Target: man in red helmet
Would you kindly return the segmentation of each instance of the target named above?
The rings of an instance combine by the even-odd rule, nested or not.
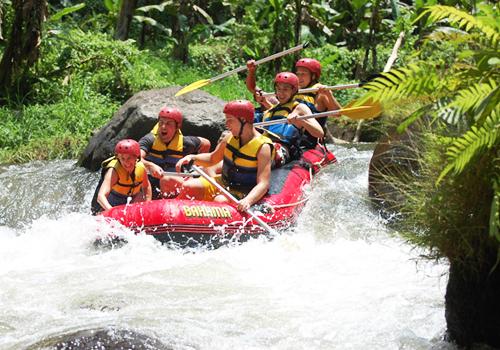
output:
[[[141,151],[142,160],[151,175],[150,180],[153,186],[153,198],[159,198],[162,196],[169,196],[177,194],[178,189],[184,180],[182,177],[176,176],[165,175],[164,172],[174,172],[177,161],[184,156],[189,154],[209,152],[210,148],[210,141],[202,137],[188,136],[184,136],[181,131],[183,117],[180,109],[169,107],[163,107],[160,111],[158,117],[158,123],[152,131],[139,140]]]
[[[151,186],[149,182],[144,164],[140,160],[141,156],[140,151],[140,147],[136,140],[125,139],[118,142],[115,148],[115,155],[102,163],[102,167],[101,178],[95,192],[92,202],[92,212],[94,215],[104,210],[108,210],[114,206],[126,204],[131,202],[146,201],[151,200]]]
[[[271,161],[273,154],[273,148],[272,141],[267,137],[261,134],[253,127],[254,117],[254,108],[251,102],[242,100],[228,102],[224,108],[226,119],[226,127],[230,132],[217,146],[213,152],[194,155],[188,155],[177,162],[177,172],[183,165],[193,162],[198,165],[206,167],[212,166],[222,161],[222,174],[215,177],[215,180],[240,200],[238,210],[244,211],[263,197],[269,189],[271,172]],[[229,201],[226,197],[220,193],[218,189],[203,178],[192,178],[185,182],[177,198],[184,199],[195,199],[212,200],[220,202]]]

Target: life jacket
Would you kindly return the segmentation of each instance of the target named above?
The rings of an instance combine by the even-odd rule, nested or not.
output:
[[[300,130],[293,125],[288,123],[283,123],[279,124],[271,125],[264,128],[270,132],[263,134],[272,138],[275,136],[279,137],[280,141],[288,145],[298,144],[301,136]],[[300,104],[292,98],[290,101],[284,104],[279,104],[266,111],[263,116],[263,121],[277,120],[280,119],[286,119],[291,112]]]
[[[316,92],[302,93],[298,93],[294,96],[294,100],[300,103],[302,103],[308,106],[312,112],[313,113],[318,113],[318,110],[316,109],[315,102],[317,95],[317,90]],[[317,83],[306,88],[316,88],[321,84]]]
[[[249,192],[257,183],[257,172],[258,166],[257,155],[261,148],[265,144],[270,144],[272,152],[271,159],[274,157],[274,150],[272,141],[266,136],[260,135],[244,145],[240,147],[240,143],[238,138],[231,136],[227,142],[225,150],[222,171],[222,179],[224,183],[232,189],[238,190],[244,192]]]
[[[317,91],[313,92],[298,94],[295,95],[294,100],[305,105],[310,108],[310,109],[313,114],[321,112],[316,109],[315,103],[317,96]],[[307,149],[314,149],[318,143],[318,138],[311,135],[308,131],[304,131],[300,139],[300,147]],[[322,117],[316,119],[323,129],[326,127],[327,117]],[[320,86],[320,83],[316,83],[307,87],[308,88],[316,88]]]
[[[162,141],[157,133],[155,133],[153,128],[154,141],[151,149],[146,156],[145,159],[154,163],[160,166],[163,170],[168,171],[175,171],[175,166],[178,160],[188,154],[185,150],[187,148],[185,144],[184,138],[181,131],[177,130],[172,139],[167,145]]]
[[[141,162],[137,162],[132,176],[123,168],[117,158],[114,156],[103,161],[102,164],[101,176],[93,196],[91,203],[91,209],[93,216],[104,210],[97,201],[97,196],[104,179],[106,173],[110,168],[114,168],[117,173],[118,179],[117,183],[112,188],[108,198],[109,203],[113,206],[127,203],[128,197],[133,197],[139,193],[142,187],[142,184],[146,175],[146,170],[144,164]]]
[[[140,192],[145,176],[147,176],[146,169],[142,162],[137,162],[134,169],[134,173],[130,174],[126,171],[116,157],[111,158],[103,162],[103,169],[106,173],[108,169],[113,168],[116,172],[118,176],[118,180],[116,184],[112,186],[111,191],[117,194],[124,196],[129,196],[133,197]]]

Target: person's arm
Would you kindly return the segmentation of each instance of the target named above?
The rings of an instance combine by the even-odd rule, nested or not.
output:
[[[321,112],[325,111],[336,110],[341,109],[342,107],[338,101],[337,101],[330,90],[326,89],[322,86],[321,86],[317,93],[317,97],[315,103],[316,109]]]
[[[237,209],[241,211],[246,211],[250,206],[254,204],[264,196],[267,192],[270,186],[271,168],[271,146],[268,144],[264,144],[259,151],[257,155],[257,184],[252,189],[239,203]]]
[[[158,165],[145,159],[145,158],[147,154],[142,148],[141,151],[141,161],[144,165],[149,173],[150,174],[154,177],[158,179],[162,178],[163,173],[163,169]]]
[[[141,161],[144,165],[149,173],[155,178],[160,179],[163,173],[163,169],[158,165],[152,162],[145,159],[148,153],[151,149],[154,142],[154,136],[152,133],[148,133],[139,140],[139,143],[141,151]]]
[[[246,66],[247,64],[248,73],[246,79],[246,86],[249,92],[250,91],[255,97],[256,87],[256,73],[255,75],[256,69],[255,60],[251,59],[253,60],[248,60]]]
[[[199,146],[196,153],[208,153],[210,150],[211,144],[209,140],[205,138],[201,137],[197,137],[200,142]]]
[[[231,135],[230,132],[217,146],[213,152],[207,153],[193,154],[187,155],[179,160],[176,164],[176,171],[181,173],[181,167],[186,164],[189,164],[192,160],[197,165],[205,167],[209,167],[219,162],[223,159],[224,152],[227,141]]]
[[[145,201],[151,201],[152,199],[152,189],[148,176],[144,176],[143,184],[143,192],[145,195]]]
[[[104,210],[108,210],[112,208],[112,207],[107,198],[111,191],[111,189],[118,180],[118,177],[115,170],[111,167],[106,173],[98,193],[97,201]]]
[[[256,102],[260,104],[262,106],[263,110],[267,110],[271,108],[272,108],[273,105],[272,104],[267,98],[262,95],[263,93],[264,92],[260,89],[256,89],[254,94],[254,98]]]
[[[313,118],[307,119],[297,119],[297,116],[300,116],[312,114],[311,110],[306,105],[301,103],[289,114],[288,119],[290,123],[291,123],[300,129],[303,128],[311,134],[311,136],[318,138],[324,137],[324,133],[323,129],[317,120]]]

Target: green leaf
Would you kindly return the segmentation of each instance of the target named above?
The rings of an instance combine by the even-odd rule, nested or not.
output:
[[[65,8],[55,13],[54,15],[50,16],[49,21],[54,22],[60,20],[63,16],[79,10],[85,7],[86,6],[85,3],[81,3],[70,7]]]

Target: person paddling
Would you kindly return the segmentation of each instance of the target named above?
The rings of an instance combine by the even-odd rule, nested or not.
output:
[[[181,171],[182,166],[194,162],[194,164],[206,167],[212,166],[222,161],[222,175],[215,176],[215,180],[240,200],[237,209],[244,212],[264,196],[269,189],[271,172],[271,161],[274,152],[272,142],[269,138],[259,133],[253,126],[255,109],[251,102],[242,100],[228,102],[223,109],[226,119],[226,127],[230,132],[217,146],[213,152],[186,156],[179,160],[176,166],[176,171]],[[227,197],[220,193],[219,189],[203,178],[193,178],[184,182],[177,199],[186,199],[213,200],[219,202],[228,202]]]
[[[301,153],[300,148],[300,141],[303,133],[307,132],[314,137],[321,138],[324,136],[324,131],[318,122],[314,119],[297,119],[298,116],[307,115],[312,113],[308,106],[295,100],[295,96],[298,90],[299,84],[299,79],[294,73],[288,72],[281,72],[276,75],[274,81],[276,96],[278,103],[263,113],[262,120],[256,115],[256,122],[288,118],[288,123],[277,124],[265,127],[266,131],[264,134],[285,147],[279,150],[284,151],[282,157],[287,161],[300,158]]]
[[[158,114],[158,123],[151,132],[146,135],[139,140],[141,151],[142,160],[148,170],[150,175],[149,179],[153,186],[153,198],[159,198],[163,196],[175,196],[185,178],[178,176],[165,175],[164,172],[171,172],[175,171],[175,166],[178,160],[186,155],[196,153],[204,153],[210,151],[210,141],[202,137],[190,136],[184,136],[181,131],[183,116],[179,109],[170,107],[163,107]]]
[[[151,200],[151,187],[147,175],[145,166],[140,160],[140,147],[137,141],[130,139],[125,139],[118,142],[114,151],[115,155],[102,163],[102,167],[101,178],[95,192],[92,202],[92,212],[94,215],[102,211],[111,209],[112,207],[133,202],[147,201]]]
[[[295,63],[296,73],[299,80],[299,89],[314,88],[319,88],[318,92],[304,93],[297,93],[294,97],[295,100],[306,105],[310,109],[312,113],[317,113],[332,110],[336,110],[342,108],[331,92],[318,82],[321,76],[321,65],[318,60],[310,58],[301,58]],[[256,86],[256,70],[255,61],[251,60],[247,62],[248,72],[246,83],[247,89],[254,94],[256,100],[264,108],[269,105],[271,101],[261,96],[263,91]],[[308,149],[315,148],[318,139],[306,130],[301,140],[301,147]],[[324,130],[326,125],[327,117],[318,118],[318,122]]]

